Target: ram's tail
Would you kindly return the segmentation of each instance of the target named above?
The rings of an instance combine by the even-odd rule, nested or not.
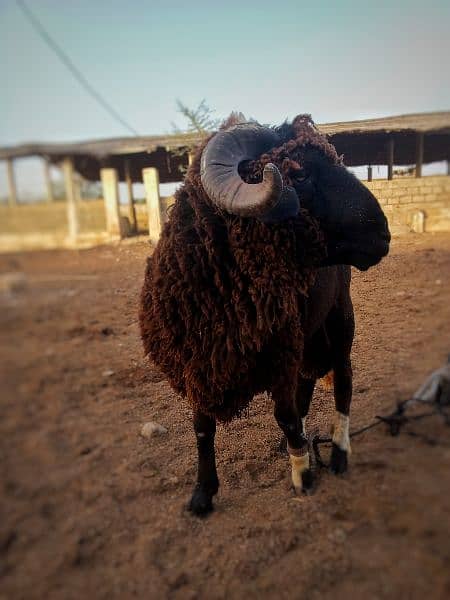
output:
[[[324,390],[330,391],[333,389],[334,385],[334,371],[330,370],[325,376],[319,379],[319,383]]]

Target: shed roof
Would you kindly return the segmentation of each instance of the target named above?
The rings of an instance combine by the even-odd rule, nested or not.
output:
[[[36,142],[26,143],[14,146],[0,148],[0,159],[39,156],[52,158],[54,156],[64,156],[89,155],[101,159],[113,155],[130,155],[142,152],[150,153],[161,147],[170,150],[192,146],[199,142],[201,138],[198,134],[176,134],[174,135],[163,135],[115,138],[107,138],[70,143],[40,143]]]
[[[378,118],[344,122],[329,123],[318,126],[321,131],[328,135],[335,135],[339,133],[376,133],[405,132],[407,131],[429,133],[430,132],[437,132],[450,134],[450,111],[443,112],[421,113]]]
[[[76,170],[89,179],[98,179],[101,166],[110,166],[118,169],[120,178],[124,180],[124,159],[129,158],[131,176],[134,181],[141,181],[141,171],[143,167],[153,166],[159,169],[161,183],[180,180],[180,166],[187,164],[187,149],[199,143],[202,138],[197,134],[174,134],[168,135],[116,138],[95,140],[73,143],[30,143],[0,148],[0,159],[40,156],[47,158],[55,164],[68,156],[73,158]],[[327,135],[339,154],[343,154],[345,163],[349,166],[355,166],[369,164],[386,164],[386,144],[389,139],[394,139],[395,149],[395,163],[400,164],[411,164],[415,162],[415,152],[417,133],[425,133],[424,162],[431,162],[439,160],[450,160],[450,111],[446,112],[422,113],[355,121],[331,123],[318,125],[319,130]]]

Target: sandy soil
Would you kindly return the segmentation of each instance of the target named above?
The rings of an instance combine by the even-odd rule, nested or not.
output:
[[[176,397],[159,373],[144,360],[138,335],[137,302],[148,246],[144,243],[79,251],[44,252],[0,257],[0,272],[21,271],[27,274],[27,288],[11,293],[0,293],[1,454],[0,531],[0,598],[15,598],[233,598],[433,598],[450,598],[450,431],[435,418],[408,427],[439,441],[434,445],[405,433],[395,438],[378,428],[354,439],[349,473],[340,478],[323,471],[316,494],[298,499],[290,489],[288,459],[278,451],[280,433],[274,421],[270,401],[264,396],[254,399],[249,416],[217,432],[218,472],[222,482],[214,513],[205,521],[192,517],[184,508],[195,479],[195,445],[188,404]],[[354,350],[355,389],[351,427],[369,423],[375,414],[388,413],[396,402],[412,393],[430,371],[444,363],[449,350],[450,296],[450,235],[409,236],[394,240],[390,256],[379,266],[366,273],[354,273],[353,295],[357,316],[357,335]],[[328,431],[333,405],[331,393],[317,390],[309,424]],[[168,434],[148,441],[138,434],[143,423],[153,419],[168,428]]]

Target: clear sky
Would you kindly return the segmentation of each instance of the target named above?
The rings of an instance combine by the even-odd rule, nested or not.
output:
[[[402,113],[450,109],[450,4],[449,0],[370,2],[348,0],[303,2],[292,0],[203,1],[153,0],[27,0],[28,4],[81,71],[128,122],[142,134],[170,133],[172,121],[183,123],[176,110],[176,98],[193,107],[203,98],[221,117],[236,109],[263,122],[276,123],[302,112],[310,112],[318,123]],[[38,37],[13,0],[0,0],[0,146],[31,140],[53,141],[129,135],[123,128],[99,107]]]

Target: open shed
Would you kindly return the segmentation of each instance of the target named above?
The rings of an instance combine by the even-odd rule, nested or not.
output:
[[[75,171],[88,181],[102,181],[106,221],[106,231],[109,235],[121,237],[137,230],[137,224],[132,183],[144,182],[149,235],[152,241],[156,241],[165,219],[166,207],[159,194],[159,183],[179,182],[190,161],[191,152],[202,139],[198,134],[165,135],[104,139],[73,143],[30,143],[0,148],[0,159],[6,162],[9,190],[9,205],[13,207],[18,204],[13,163],[15,159],[34,156],[44,159],[48,201],[53,201],[50,165],[56,165],[63,168],[69,237],[75,240],[79,234],[77,219],[77,193]],[[345,164],[350,167],[367,166],[369,187],[372,180],[372,165],[387,165],[387,180],[394,179],[394,165],[414,165],[414,179],[421,178],[423,164],[447,160],[447,176],[450,157],[450,111],[446,111],[324,124],[318,125],[319,130],[328,136],[339,154],[343,155]],[[426,201],[429,214],[435,215],[436,227],[441,227],[442,219],[450,223],[447,213],[449,209],[448,186],[450,179],[446,177],[449,181],[429,181],[430,187],[414,185],[410,177],[409,186],[401,185],[386,186],[376,195],[393,210],[396,203],[402,205],[392,218],[402,212],[403,216],[399,227],[408,228],[413,208],[423,212],[422,205]],[[119,203],[118,185],[120,181],[126,182],[128,191],[128,224],[121,214]]]
[[[160,183],[179,181],[182,173],[181,166],[187,166],[189,149],[199,143],[201,138],[197,133],[153,136],[114,138],[72,143],[30,143],[0,148],[0,160],[10,160],[38,155],[53,164],[59,164],[66,158],[72,159],[75,170],[88,180],[100,180],[100,168],[108,167],[116,169],[120,180],[125,182],[128,176],[134,182],[142,182],[142,168],[152,167],[158,169]],[[318,125],[319,130],[327,135],[339,154],[343,154],[346,166],[410,164],[418,165],[445,160],[450,162],[450,112],[441,112],[405,115],[364,120],[323,124]]]

